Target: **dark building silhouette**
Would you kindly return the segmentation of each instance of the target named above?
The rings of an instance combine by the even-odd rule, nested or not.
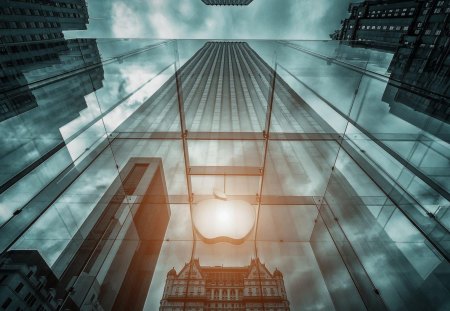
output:
[[[48,128],[42,127],[44,135],[54,131],[56,137],[61,141],[59,128],[80,116],[81,111],[88,107],[84,97],[89,94],[103,87],[104,72],[101,66],[88,71],[86,70],[76,75],[63,79],[51,85],[37,88],[32,91],[33,96],[40,107],[40,113],[36,111],[37,112],[22,122],[28,122],[30,119],[38,124],[45,124],[43,119],[38,120],[37,117],[46,118],[52,115],[52,120],[51,124],[54,130],[50,132]],[[28,73],[28,76],[34,80],[39,80],[59,75],[75,69],[100,63],[101,59],[95,39],[71,39],[66,41],[67,50],[59,54],[59,60],[57,64],[41,68]],[[15,93],[10,98],[15,98]],[[67,96],[68,92],[72,96]]]
[[[446,0],[409,1],[401,0],[386,1],[380,0],[375,0],[349,4],[350,17],[342,22],[341,29],[335,32],[331,37],[353,46],[359,46],[396,52],[389,67],[390,80],[382,100],[390,105],[392,113],[421,128],[439,137],[443,137],[444,131],[439,123],[434,120],[426,120],[425,116],[430,116],[435,119],[446,123],[450,122],[450,53],[449,25],[450,7],[450,1]]]
[[[24,173],[32,169],[41,161],[51,156],[66,145],[59,129],[80,116],[80,112],[88,107],[84,97],[103,87],[104,72],[102,65],[96,66],[89,70],[83,70],[75,75],[70,75],[64,78],[62,74],[77,69],[96,64],[101,64],[101,57],[95,39],[71,39],[65,41],[65,50],[57,54],[58,61],[27,72],[21,72],[21,77],[25,80],[40,81],[49,77],[59,77],[51,83],[43,83],[39,86],[30,88],[27,82],[16,90],[11,90],[0,94],[2,103],[6,105],[17,103],[14,107],[22,107],[20,111],[25,114],[19,114],[17,110],[6,109],[0,116],[0,129],[12,136],[24,138],[20,140],[13,140],[4,135],[0,140],[3,147],[0,153],[4,162],[4,167],[0,175],[0,184],[4,185],[8,179],[14,178],[17,174]],[[23,154],[35,155],[30,157],[23,158]],[[27,111],[26,107],[36,108]],[[17,161],[18,157],[24,161]]]
[[[64,300],[63,308],[73,310],[139,310],[143,308],[170,216],[165,179],[161,160],[156,158],[131,158],[109,188],[54,264],[51,268],[59,278],[57,297]],[[129,196],[135,196],[133,203],[128,202]]]
[[[420,9],[423,1],[399,0],[388,1],[382,0],[371,0],[358,3],[351,3],[348,9],[350,16],[346,19],[342,21],[341,29],[336,31],[332,36],[332,39],[353,41],[350,44],[362,46],[366,46],[395,51],[403,35],[407,34],[409,29],[412,28],[419,15]]]
[[[28,1],[5,0],[0,2],[0,41],[1,45],[0,50],[0,90],[2,94],[0,98],[0,122],[34,108],[38,105],[33,95],[26,87],[17,95],[12,98],[2,92],[23,87],[31,81],[24,74],[30,71],[60,63],[60,53],[68,50],[67,42],[64,38],[63,31],[68,30],[84,30],[88,21],[88,14],[85,0],[64,0],[48,1],[44,0]]]
[[[38,310],[56,310],[60,308],[64,310],[139,310],[143,308],[170,216],[165,179],[161,160],[156,158],[132,158],[122,170],[103,197],[73,237],[63,252],[50,269],[39,253],[33,250],[16,250],[8,252],[0,258],[0,302],[5,309]],[[128,201],[129,196],[134,196],[133,202]]]
[[[160,305],[160,311],[173,311],[185,308],[193,310],[290,310],[282,274],[277,268],[272,274],[259,259],[253,259],[249,266],[239,267],[209,266],[201,266],[199,260],[195,259],[185,265],[178,274],[174,268],[167,273],[166,283]]]
[[[56,299],[56,288],[58,279],[41,256],[38,251],[32,250],[13,250],[8,252],[0,258],[0,308],[3,310],[37,310],[41,311],[46,310],[57,310],[59,303]]]
[[[246,5],[250,4],[253,0],[202,0],[205,4],[210,5]]]

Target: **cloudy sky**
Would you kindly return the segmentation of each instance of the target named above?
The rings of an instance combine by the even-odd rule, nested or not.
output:
[[[329,39],[328,35],[340,25],[340,20],[346,16],[349,0],[255,0],[248,6],[237,7],[207,6],[200,0],[87,0],[89,8],[90,22],[87,31],[75,31],[68,34],[69,37],[157,38],[234,39]]]

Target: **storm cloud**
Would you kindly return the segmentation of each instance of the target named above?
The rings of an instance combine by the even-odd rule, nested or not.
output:
[[[329,38],[329,34],[339,27],[341,21],[346,15],[349,0],[255,0],[248,6],[207,6],[200,0],[90,0],[88,4],[90,19],[87,31],[74,31],[65,33],[67,37],[128,38],[173,38],[196,39],[316,39],[320,40]]]

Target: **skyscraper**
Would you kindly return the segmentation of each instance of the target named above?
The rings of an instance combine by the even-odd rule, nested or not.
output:
[[[69,30],[81,30],[86,29],[86,25],[89,17],[85,0],[57,0],[53,1],[37,0],[32,2],[12,0],[4,0],[0,5],[2,18],[2,25],[0,34],[2,35],[2,43],[19,43],[63,38],[62,31]]]
[[[172,311],[182,308],[196,308],[202,310],[261,310],[272,309],[282,311],[290,310],[289,303],[283,280],[283,275],[277,268],[272,274],[266,266],[257,259],[252,259],[250,265],[243,267],[205,266],[201,266],[199,259],[194,259],[185,265],[178,274],[174,268],[167,273],[167,279],[160,305],[160,311]]]
[[[63,31],[70,30],[84,30],[88,21],[88,14],[85,0],[69,0],[47,1],[41,0],[30,2],[10,0],[0,2],[0,14],[3,18],[0,22],[0,36],[2,45],[0,49],[0,62],[1,66],[0,78],[1,82],[0,91],[4,92],[12,89],[16,89],[34,81],[25,77],[25,73],[60,63],[60,53],[68,50],[67,42],[64,38]],[[23,90],[19,98],[10,98],[0,95],[0,122],[36,107],[37,104],[31,92]]]
[[[265,130],[267,106],[267,98],[271,89],[273,69],[245,42],[207,42],[180,70],[143,105],[135,112],[133,119],[127,120],[119,127],[118,132],[139,131],[143,126],[150,125],[150,129],[162,128],[168,131],[173,131],[179,127],[179,121],[175,113],[178,109],[176,84],[179,83],[183,94],[186,128],[191,134],[202,132],[261,132]],[[276,110],[276,115],[272,120],[272,125],[276,132],[282,131],[282,127],[299,128],[306,132],[315,131],[326,131],[321,128],[321,120],[310,117],[306,111],[298,119],[294,120],[287,115]],[[278,78],[277,82],[280,88],[275,94],[274,100],[277,104],[287,107],[295,104],[302,105],[302,100],[282,79]]]
[[[84,97],[103,87],[104,72],[101,63],[101,57],[95,39],[64,39],[65,50],[57,53],[55,61],[50,63],[44,62],[29,71],[20,71],[21,82],[13,89],[1,93],[0,97],[5,105],[15,104],[14,109],[5,108],[0,117],[0,128],[10,134],[19,136],[24,135],[24,129],[28,129],[30,135],[25,135],[27,139],[20,141],[11,141],[5,136],[0,139],[4,147],[0,151],[3,156],[5,167],[0,174],[0,184],[3,191],[13,184],[5,181],[9,179],[18,179],[26,173],[32,171],[45,158],[49,158],[65,146],[60,129],[80,116],[81,112],[88,107]],[[25,161],[17,161],[18,157],[26,152],[37,148],[39,152]],[[75,75],[66,74],[77,69],[98,65],[89,71],[85,70]],[[46,82],[50,78],[54,78],[53,83]],[[26,117],[18,118],[22,113],[26,113]],[[25,103],[29,109],[22,107]],[[19,82],[14,77],[14,83]],[[32,86],[29,82],[35,82]],[[71,94],[70,98],[66,94]],[[49,118],[53,122],[48,122]]]
[[[336,31],[332,36],[333,39],[340,40],[348,40],[352,44],[384,49],[391,50],[395,50],[403,36],[413,27],[416,21],[423,3],[422,1],[413,1],[397,0],[391,1],[375,0],[349,4],[348,12],[351,13],[349,17],[342,21],[341,29]]]
[[[385,93],[384,100],[391,106],[391,112],[426,131],[441,137],[445,137],[445,130],[434,120],[427,121],[417,113],[425,114],[445,123],[450,123],[449,80],[450,69],[448,63],[448,58],[450,47],[447,32],[450,13],[450,1],[431,0],[427,1],[408,1],[400,0],[387,2],[388,1],[367,1],[360,3],[353,3],[349,5],[350,16],[342,22],[341,29],[335,32],[331,37],[351,45],[391,51],[395,52],[389,70],[391,79]]]
[[[246,5],[250,4],[253,0],[202,0],[205,4],[210,5]]]

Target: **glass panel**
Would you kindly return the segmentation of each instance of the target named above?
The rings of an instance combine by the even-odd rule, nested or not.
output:
[[[270,140],[269,144],[264,175],[264,181],[263,196],[288,196],[307,197],[322,196],[325,191],[326,186],[337,155],[339,145],[333,141],[274,141]]]
[[[433,305],[433,309],[443,303],[448,303],[448,290],[443,285],[444,279],[433,276],[440,273],[441,266],[448,266],[444,259],[436,253],[433,244],[446,250],[446,241],[433,234],[429,234],[430,240],[426,240],[417,227],[410,222],[396,205],[392,203],[374,183],[351,159],[346,153],[341,152],[336,163],[336,167],[330,179],[325,196],[326,204],[322,208],[331,210],[334,218],[342,228],[345,238],[354,250],[384,302],[389,306],[395,308],[405,308],[419,310],[428,305]]]
[[[331,41],[245,41],[118,39],[71,39],[54,46],[42,45],[43,58],[28,66],[11,65],[13,51],[18,59],[24,55],[10,44],[2,51],[2,83],[0,131],[0,244],[1,288],[16,288],[19,279],[30,284],[30,292],[49,309],[158,310],[164,308],[221,310],[322,309],[339,310],[382,309],[443,309],[450,304],[448,288],[450,237],[448,158],[449,127],[437,100],[447,100],[444,93],[398,80],[398,59],[389,53]],[[30,297],[22,305],[37,303]]]

